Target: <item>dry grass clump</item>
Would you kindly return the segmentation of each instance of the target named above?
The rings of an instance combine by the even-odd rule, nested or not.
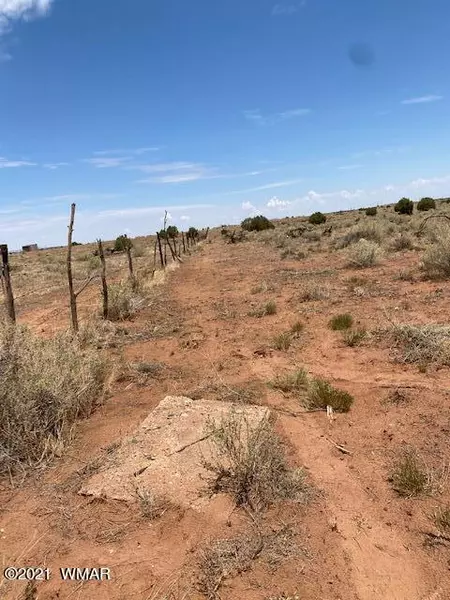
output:
[[[347,254],[348,258],[349,266],[360,268],[367,268],[375,265],[378,263],[382,253],[381,247],[377,243],[369,241],[365,239],[361,239],[349,249]]]
[[[261,293],[271,292],[275,289],[273,285],[274,284],[268,284],[265,280],[251,288],[250,292],[253,295]]]
[[[107,366],[105,360],[95,350],[83,348],[79,341],[67,333],[51,339],[40,339],[24,327],[0,327],[0,473],[14,471],[18,468],[41,463],[61,453],[64,445],[70,438],[75,420],[88,416],[92,412],[101,398],[107,375]]]
[[[450,365],[450,325],[427,324],[429,325],[396,325],[391,328],[390,333],[396,346],[400,349],[399,356],[400,360],[405,363],[410,363],[427,364],[434,363],[440,365]]]
[[[342,238],[338,240],[336,246],[339,248],[344,248],[356,243],[363,239],[374,242],[378,244],[382,241],[384,234],[384,229],[379,223],[373,222],[363,222],[351,228]]]
[[[450,505],[445,507],[441,507],[435,510],[432,516],[433,521],[436,527],[442,535],[450,535]]]
[[[391,241],[389,245],[390,249],[395,252],[398,252],[406,250],[414,250],[414,242],[413,238],[409,233],[405,232],[401,232],[401,233],[394,237]]]
[[[408,448],[402,454],[394,466],[389,479],[393,488],[400,496],[407,497],[414,497],[426,492],[429,487],[429,481],[425,466],[419,458],[415,450]]]
[[[291,373],[286,373],[282,375],[279,375],[268,384],[273,388],[281,391],[285,393],[296,393],[305,391],[308,384],[308,375],[304,369],[299,369]]]
[[[298,545],[294,531],[290,525],[285,525],[280,529],[276,531],[257,528],[244,532],[232,538],[214,540],[201,551],[199,558],[199,567],[200,575],[198,583],[201,592],[209,599],[220,598],[218,591],[225,579],[237,576],[241,573],[247,571],[255,560],[259,559],[274,568],[287,559],[298,555],[301,551]],[[291,597],[282,595],[281,600],[290,599],[295,600],[297,596]]]
[[[272,300],[267,302],[261,306],[249,312],[249,316],[260,318],[262,317],[276,314],[277,310],[276,302]]]
[[[108,299],[109,303],[108,314],[108,319],[112,321],[121,321],[129,319],[135,315],[144,305],[145,299],[131,283],[127,282],[121,282],[117,284],[113,284],[108,287]]]
[[[303,285],[300,290],[299,300],[302,302],[318,301],[327,299],[330,295],[330,291],[328,287],[315,284],[310,284],[308,285]]]
[[[263,510],[279,500],[299,500],[305,495],[306,487],[302,470],[293,470],[288,466],[281,440],[273,429],[268,417],[263,418],[257,425],[251,424],[248,415],[232,411],[217,423],[211,421],[206,430],[213,444],[211,462],[204,461],[204,466],[210,473],[210,489],[215,493],[223,492],[231,494],[238,506],[246,506],[255,512]]]
[[[338,331],[344,330],[352,328],[353,323],[353,316],[347,313],[336,315],[330,319],[329,326],[331,330]]]
[[[272,342],[272,347],[278,350],[283,351],[287,351],[290,347],[292,343],[293,337],[292,332],[284,332],[274,336]]]
[[[343,335],[343,340],[346,346],[353,347],[358,346],[366,339],[367,335],[367,331],[362,328],[358,328],[360,329],[346,331]]]
[[[316,378],[311,381],[308,388],[307,403],[309,409],[325,409],[330,406],[337,412],[348,412],[355,399],[348,393],[333,387],[330,383],[320,378]]]
[[[434,279],[446,279],[450,278],[450,231],[445,231],[439,235],[437,240],[425,253],[422,259],[421,268],[427,278]]]

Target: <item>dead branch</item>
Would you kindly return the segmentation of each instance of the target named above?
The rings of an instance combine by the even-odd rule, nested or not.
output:
[[[341,452],[347,455],[352,455],[352,452],[351,452],[340,444],[338,444],[331,439],[327,437],[326,439]]]
[[[72,328],[77,333],[79,329],[77,313],[77,307],[76,300],[77,296],[74,290],[73,284],[72,263],[72,239],[74,222],[76,205],[74,202],[71,207],[70,219],[68,229],[67,261],[67,271],[69,290],[70,304],[71,312]]]

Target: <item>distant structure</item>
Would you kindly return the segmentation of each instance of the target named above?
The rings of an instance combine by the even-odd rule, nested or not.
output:
[[[28,245],[22,246],[22,251],[24,252],[28,252],[37,251],[38,249],[38,245],[36,244],[30,244]]]

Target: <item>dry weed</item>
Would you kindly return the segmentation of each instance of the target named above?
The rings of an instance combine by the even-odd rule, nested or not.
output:
[[[430,324],[426,325],[396,325],[391,328],[390,333],[398,350],[398,358],[405,363],[418,363],[424,365],[431,363],[439,365],[450,365],[450,326],[446,325]]]
[[[258,425],[252,425],[246,415],[232,411],[218,423],[210,422],[206,431],[213,443],[211,462],[204,462],[205,467],[211,475],[209,483],[213,493],[224,492],[231,494],[238,506],[243,505],[256,512],[263,510],[278,500],[300,500],[304,496],[306,488],[303,471],[290,469],[286,461],[283,445],[266,416]]]
[[[0,473],[39,463],[61,453],[64,445],[71,437],[73,426],[77,419],[88,416],[94,409],[101,397],[107,376],[107,364],[100,354],[90,349],[83,349],[79,341],[70,334],[66,333],[49,340],[39,338],[23,327],[0,327]]]

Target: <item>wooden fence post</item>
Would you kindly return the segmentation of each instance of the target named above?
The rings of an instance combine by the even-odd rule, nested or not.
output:
[[[5,244],[1,244],[0,248],[2,259],[2,283],[4,283],[4,287],[7,311],[9,320],[14,324],[16,320],[14,298],[12,288],[10,274],[9,259],[8,246]]]
[[[153,258],[153,267],[152,276],[153,278],[156,270],[156,265],[157,247],[157,239],[155,239],[154,249]]]
[[[70,303],[72,327],[76,333],[79,329],[77,311],[76,295],[73,286],[72,261],[72,239],[76,205],[74,202],[71,206],[70,220],[68,228],[67,264],[67,271],[69,290]]]
[[[186,251],[186,248],[184,232],[182,232],[182,238],[183,252],[185,255]]]
[[[157,241],[159,249],[160,258],[161,262],[161,266],[164,270],[165,266],[165,264],[163,255],[161,241],[160,237],[159,232],[156,233],[157,237]]]
[[[98,242],[99,257],[100,257],[102,269],[101,272],[102,289],[103,303],[103,317],[105,320],[108,319],[109,310],[108,305],[108,290],[106,278],[106,263],[101,239],[99,239]]]

